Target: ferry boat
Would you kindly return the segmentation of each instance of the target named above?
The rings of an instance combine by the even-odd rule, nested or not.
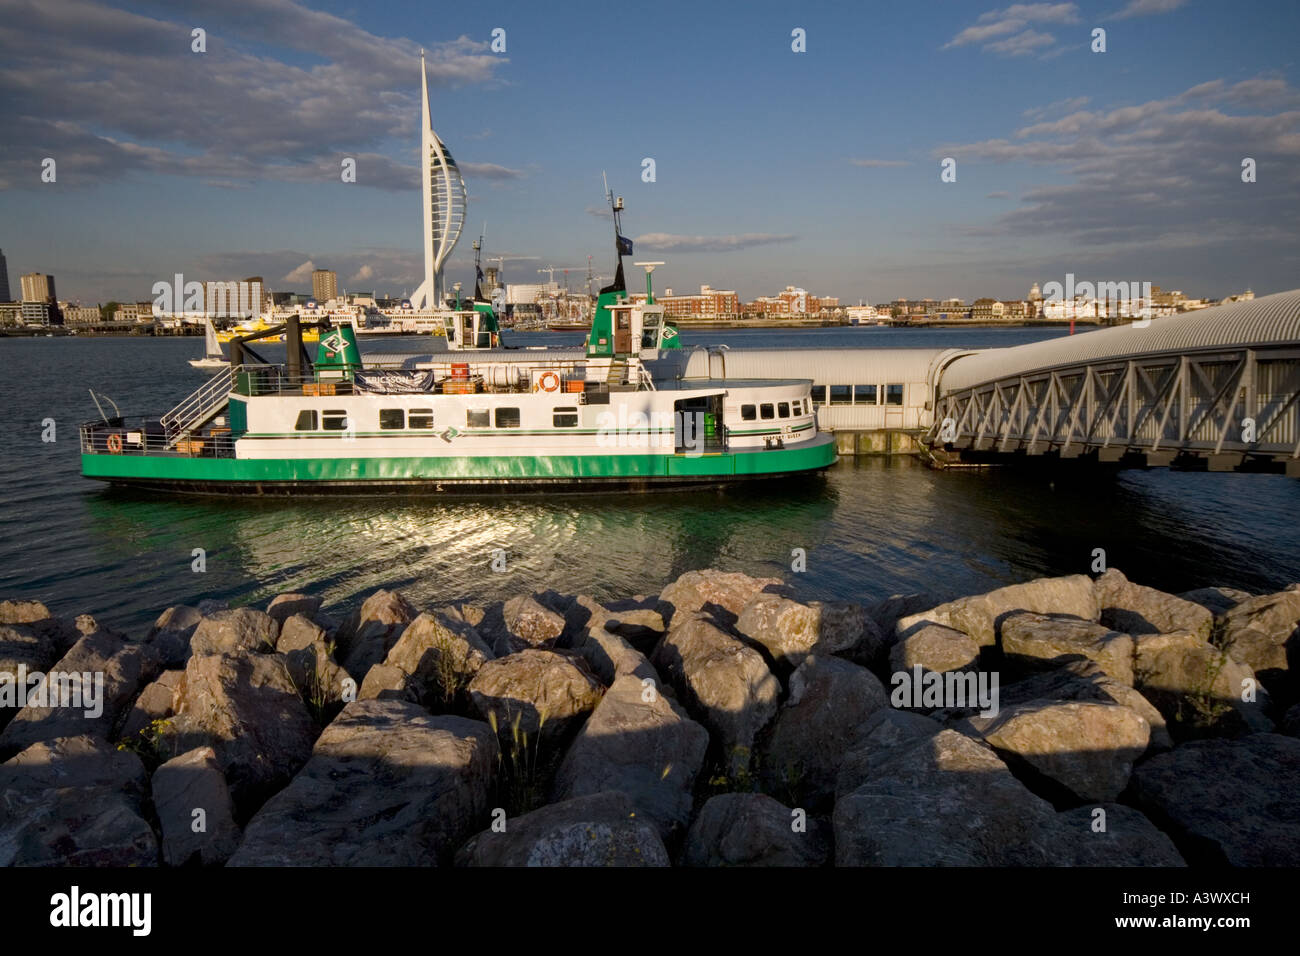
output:
[[[184,493],[273,495],[385,493],[426,494],[575,490],[634,491],[767,479],[820,471],[837,459],[832,434],[818,432],[809,380],[683,379],[676,333],[653,298],[648,270],[646,302],[631,304],[624,288],[621,239],[616,279],[599,296],[586,345],[577,349],[512,349],[502,346],[495,314],[486,302],[448,315],[446,353],[361,355],[351,324],[323,330],[314,361],[309,361],[296,317],[286,320],[287,362],[277,365],[261,361],[243,337],[231,341],[230,365],[174,408],[157,418],[102,417],[80,426],[83,476],[134,488]],[[278,335],[276,326],[246,339]]]

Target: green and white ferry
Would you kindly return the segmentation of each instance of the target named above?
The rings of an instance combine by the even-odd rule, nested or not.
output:
[[[101,417],[80,427],[83,476],[141,489],[204,494],[427,494],[587,490],[634,491],[768,479],[817,472],[836,461],[833,435],[818,432],[809,380],[682,379],[677,332],[653,297],[648,269],[646,302],[628,302],[620,254],[616,280],[600,294],[585,347],[574,349],[503,348],[495,315],[486,303],[447,311],[447,352],[361,355],[351,326],[322,330],[314,362],[303,347],[298,320],[231,342],[231,364],[168,413],[156,418]],[[248,343],[286,333],[286,363],[261,361]]]

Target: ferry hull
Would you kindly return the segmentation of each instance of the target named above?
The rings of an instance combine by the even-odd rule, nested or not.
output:
[[[828,434],[788,448],[698,455],[630,454],[610,455],[252,459],[138,455],[82,454],[83,476],[139,489],[200,494],[274,496],[385,494],[411,495],[589,491],[612,492],[665,490],[689,486],[714,486],[743,481],[782,478],[824,469],[837,460],[833,436]]]

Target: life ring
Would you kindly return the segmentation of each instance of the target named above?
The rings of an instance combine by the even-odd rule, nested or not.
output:
[[[555,392],[559,390],[561,382],[559,376],[553,371],[545,371],[539,378],[538,383],[538,387],[541,391],[550,392]]]
[[[113,454],[121,454],[123,446],[121,434],[117,433],[113,433],[108,436],[106,443],[108,451]]]

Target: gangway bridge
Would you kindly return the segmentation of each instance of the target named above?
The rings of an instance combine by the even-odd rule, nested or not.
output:
[[[960,354],[941,364],[934,382],[935,401],[931,424],[922,439],[939,464],[980,463],[1033,458],[1088,461],[1138,467],[1164,466],[1213,471],[1275,471],[1300,478],[1300,289],[1250,300],[1021,346]]]
[[[1120,467],[1170,466],[1190,470],[1274,471],[1300,477],[1300,289],[1199,311],[1149,319],[1013,347],[986,349],[849,347],[776,349],[697,348],[665,357],[680,378],[800,377],[812,380],[819,427],[834,432],[841,454],[921,452],[939,467],[1039,461],[1097,463]],[[863,332],[864,342],[887,343],[893,332]]]

